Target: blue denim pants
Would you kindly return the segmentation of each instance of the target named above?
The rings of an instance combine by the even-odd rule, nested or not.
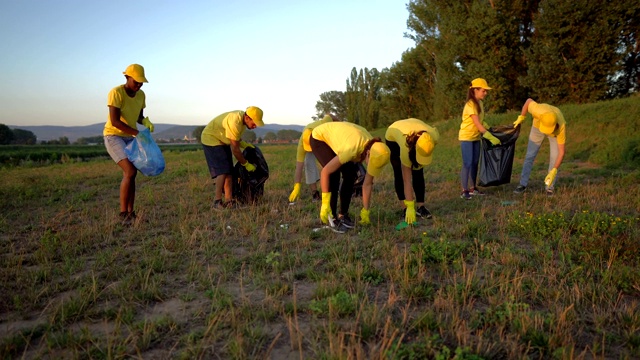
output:
[[[480,140],[476,141],[461,141],[461,149],[463,164],[460,174],[461,185],[463,190],[467,191],[476,186],[479,159],[480,155]]]
[[[520,185],[524,186],[528,185],[530,175],[533,167],[533,163],[537,155],[543,141],[545,137],[549,140],[550,152],[548,171],[551,171],[555,164],[558,154],[558,149],[557,138],[543,134],[538,128],[532,127],[529,137],[529,140],[520,179]],[[557,175],[553,182],[550,186],[545,186],[546,189],[554,190],[553,189],[557,179]]]

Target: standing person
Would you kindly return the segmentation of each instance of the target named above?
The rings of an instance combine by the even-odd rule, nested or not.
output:
[[[478,190],[476,186],[478,166],[480,153],[480,136],[488,140],[494,145],[500,145],[500,140],[491,134],[488,130],[489,125],[484,122],[484,112],[482,100],[486,97],[488,90],[491,90],[485,79],[479,78],[475,78],[472,82],[468,90],[467,99],[463,112],[459,133],[459,140],[461,144],[461,149],[463,164],[460,174],[462,189],[461,198],[469,200],[472,195],[485,195],[482,191]]]
[[[143,125],[153,132],[154,126],[147,117],[143,116],[143,111],[146,106],[146,95],[141,89],[143,83],[148,83],[143,67],[138,64],[130,64],[123,73],[126,80],[125,84],[116,86],[109,92],[107,102],[109,113],[103,132],[105,146],[110,156],[123,171],[123,177],[120,184],[120,210],[119,217],[123,225],[130,225],[135,220],[136,216],[134,209],[135,195],[135,179],[138,171],[133,164],[127,157],[125,153],[125,148],[138,133],[136,122]]]
[[[406,223],[411,224],[416,223],[416,215],[429,219],[433,216],[424,205],[425,191],[425,183],[423,170],[424,166],[431,164],[433,150],[439,139],[439,134],[436,128],[430,126],[418,119],[410,118],[403,120],[399,120],[390,125],[385,134],[386,143],[390,150],[390,160],[394,173],[394,185],[397,196],[404,208],[404,215]]]
[[[294,179],[294,187],[289,197],[289,202],[293,203],[299,198],[301,183],[303,168],[304,170],[306,183],[311,189],[313,201],[320,200],[320,195],[316,184],[320,177],[315,157],[312,152],[309,144],[309,140],[312,130],[322,124],[333,121],[342,121],[332,114],[326,114],[323,118],[307,125],[304,129],[298,143],[296,159],[296,167]]]
[[[211,120],[202,132],[201,139],[205,156],[211,177],[215,180],[214,210],[219,210],[227,208],[232,208],[238,206],[232,200],[232,177],[233,165],[232,154],[245,169],[250,172],[255,171],[256,167],[245,159],[242,153],[241,148],[254,146],[241,140],[241,136],[245,129],[253,129],[264,126],[263,117],[263,112],[259,107],[251,106],[244,111],[238,110],[223,113]],[[225,201],[222,201],[223,189]]]
[[[389,162],[390,150],[379,138],[375,138],[364,128],[358,125],[346,122],[330,122],[318,126],[312,132],[310,143],[312,151],[322,166],[320,181],[322,196],[322,203],[320,213],[321,220],[325,225],[328,221],[335,232],[343,233],[355,226],[348,214],[354,183],[356,179],[357,168],[356,163],[364,161],[368,166],[363,185],[363,208],[361,212],[361,221],[364,225],[370,222],[369,215],[370,201],[374,177],[379,175],[383,167]],[[340,212],[337,211],[338,192],[340,192]],[[342,185],[339,183],[342,176]],[[333,218],[336,213],[338,218]]]
[[[533,125],[530,132],[528,145],[519,184],[513,192],[520,194],[524,192],[527,186],[535,158],[545,137],[549,140],[550,152],[549,167],[549,172],[545,179],[545,189],[548,196],[553,195],[557,172],[563,160],[565,153],[566,129],[566,123],[563,115],[557,107],[548,104],[540,103],[540,104],[529,98],[522,107],[521,114],[513,124],[516,126],[520,125],[525,119],[527,112],[531,113],[533,120]]]

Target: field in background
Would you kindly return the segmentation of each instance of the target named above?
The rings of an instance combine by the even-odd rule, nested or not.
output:
[[[427,203],[435,218],[396,232],[400,208],[394,193],[390,168],[375,182],[371,225],[340,235],[327,230],[317,231],[319,204],[310,202],[310,194],[303,185],[302,201],[293,206],[287,205],[294,172],[295,145],[262,147],[271,171],[261,203],[243,210],[216,212],[211,207],[214,189],[201,151],[165,152],[167,167],[164,174],[150,179],[138,174],[136,207],[138,222],[128,229],[117,222],[120,170],[109,160],[0,168],[0,357],[4,358],[279,358],[392,358],[485,359],[494,358],[631,358],[640,356],[640,180],[638,140],[639,97],[630,99],[563,108],[569,124],[566,162],[560,170],[556,195],[548,198],[542,189],[549,154],[546,142],[538,156],[528,191],[522,197],[511,193],[518,180],[531,121],[527,121],[518,144],[512,184],[486,189],[486,196],[468,201],[460,200],[458,178],[460,159],[455,120],[436,124],[443,137],[434,154],[434,163],[426,169]],[[489,124],[512,123],[517,114],[488,116]],[[357,198],[350,207],[355,220],[362,204]]]

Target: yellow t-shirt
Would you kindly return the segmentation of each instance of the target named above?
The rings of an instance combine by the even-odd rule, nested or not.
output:
[[[127,95],[123,85],[118,85],[109,92],[107,105],[115,107],[120,109],[120,120],[133,129],[138,129],[136,124],[142,109],[146,108],[146,96],[142,90],[137,91],[134,97],[132,98]],[[114,135],[124,137],[132,137],[132,135],[125,133],[113,126],[109,114],[103,132],[103,136]]]
[[[328,122],[332,122],[334,120],[328,115],[327,115],[321,119],[308,124],[304,129],[298,143],[296,159],[297,162],[304,162],[306,151],[304,150],[303,141],[304,141],[303,136],[310,136],[311,132],[305,130],[312,130],[316,128],[316,127],[320,125]]]
[[[236,110],[219,115],[209,122],[201,134],[201,143],[208,146],[229,145],[231,140],[240,141],[242,133],[243,133],[246,127],[243,120],[245,112],[240,110]]]
[[[424,167],[421,164],[419,167],[413,168],[409,156],[409,149],[406,143],[406,136],[413,132],[414,133],[422,131],[427,131],[436,144],[439,139],[439,134],[437,130],[418,119],[412,118],[402,120],[398,120],[390,125],[385,134],[385,139],[391,141],[398,143],[400,150],[400,160],[402,165],[418,170]]]
[[[483,105],[482,101],[478,101],[481,109],[481,114],[478,114],[475,105],[471,99],[465,105],[462,116],[462,122],[460,126],[459,135],[459,141],[479,141],[481,137],[481,133],[475,125],[471,116],[474,115],[478,115],[481,124],[484,120],[484,113]]]
[[[531,101],[528,106],[528,112],[532,115],[533,119],[533,127],[539,129],[540,125],[540,117],[544,114],[551,112],[555,114],[558,125],[550,136],[557,137],[558,144],[565,144],[566,140],[566,122],[563,115],[560,110],[556,107],[548,104],[543,103],[539,104],[534,101]]]
[[[345,122],[329,122],[317,126],[312,132],[312,137],[317,140],[325,142],[337,155],[341,164],[344,164],[350,161],[354,161],[359,160],[360,155],[364,152],[364,148],[367,142],[374,137],[364,128],[356,124]]]

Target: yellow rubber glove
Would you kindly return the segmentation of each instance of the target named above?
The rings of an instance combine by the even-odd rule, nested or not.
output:
[[[364,225],[370,224],[370,210],[363,208],[362,209],[360,213],[360,222],[363,226]]]
[[[519,125],[525,120],[525,116],[521,115],[520,116],[519,115],[517,119],[513,124],[514,126],[518,126]]]
[[[295,183],[294,186],[293,190],[290,195],[289,198],[289,202],[294,202],[298,199],[300,191],[301,184],[299,183]]]
[[[150,121],[148,117],[145,117],[142,121],[142,125],[149,129],[150,132],[153,132],[154,130],[154,126]]]
[[[256,169],[255,165],[251,164],[251,163],[247,161],[243,164],[241,164],[248,172],[252,172],[256,170]]]
[[[554,180],[557,174],[557,169],[555,168],[553,168],[548,174],[545,178],[544,182],[547,187],[552,186]]]
[[[413,201],[404,200],[404,203],[406,207],[405,220],[406,224],[412,224],[416,223],[416,217],[415,202]]]
[[[496,146],[501,144],[501,141],[493,135],[488,131],[487,131],[483,134],[483,138],[484,138],[490,141],[492,145]]]
[[[244,149],[248,147],[250,148],[254,148],[256,147],[252,144],[244,141],[240,141],[240,143],[239,145],[241,149]]]
[[[331,193],[324,193],[323,191],[322,196],[322,203],[320,212],[320,216],[322,223],[327,224],[329,220],[329,217],[333,217],[330,206]]]

